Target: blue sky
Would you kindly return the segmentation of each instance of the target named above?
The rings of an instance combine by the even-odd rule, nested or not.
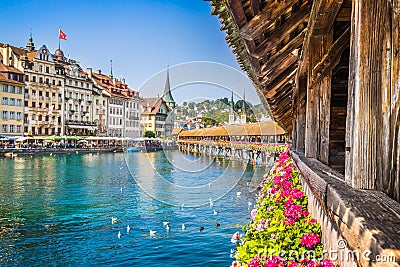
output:
[[[235,57],[225,40],[225,33],[219,30],[221,26],[217,17],[210,14],[211,10],[209,3],[201,0],[120,0],[110,1],[106,0],[88,1],[8,1],[0,0],[0,12],[2,19],[0,26],[0,42],[24,47],[28,39],[31,27],[36,49],[45,43],[53,52],[58,46],[58,30],[59,26],[67,35],[67,41],[61,41],[61,49],[72,58],[78,60],[83,68],[90,67],[94,70],[101,69],[103,73],[110,73],[110,59],[113,59],[113,72],[116,77],[124,77],[131,88],[137,90],[145,97],[155,96],[162,93],[165,81],[165,69],[170,63],[171,87],[178,87],[173,90],[173,96],[178,103],[188,100],[202,97],[215,99],[224,96],[230,97],[230,89],[235,90],[235,99],[239,98],[246,88],[246,99],[254,103],[260,102],[253,87],[238,65]],[[192,61],[213,62],[226,65],[239,72],[224,71],[217,74],[226,80],[239,86],[228,88],[205,83],[188,86],[182,86],[178,83],[186,73],[175,67]],[[147,86],[149,79],[152,80],[151,86]],[[198,69],[191,69],[187,71],[198,71]],[[235,82],[238,76],[241,81]]]

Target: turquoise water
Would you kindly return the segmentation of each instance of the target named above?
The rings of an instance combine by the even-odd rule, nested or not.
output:
[[[257,184],[266,170],[262,167],[255,168],[238,162],[221,161],[170,152],[166,155],[162,152],[125,154],[121,153],[101,154],[41,156],[24,156],[13,158],[0,158],[0,266],[7,266],[155,266],[230,266],[230,249],[234,248],[230,241],[231,235],[240,228],[236,225],[246,223],[249,218],[249,201],[254,202],[253,184]],[[169,221],[169,232],[162,224]],[[157,231],[155,236],[150,236],[149,230]],[[210,196],[215,206],[210,207]],[[117,218],[117,222],[112,224],[112,217]],[[127,224],[132,229],[127,233]],[[183,223],[187,229],[182,230]]]

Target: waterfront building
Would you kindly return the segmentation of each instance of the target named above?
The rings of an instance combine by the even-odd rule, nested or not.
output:
[[[45,135],[60,134],[62,130],[62,117],[61,113],[62,105],[62,93],[63,77],[64,73],[63,69],[56,68],[55,55],[51,54],[50,50],[44,44],[36,51],[32,37],[30,37],[25,49],[19,48],[6,44],[2,45],[1,53],[3,58],[3,63],[7,66],[12,66],[25,74],[24,103],[24,116],[23,120],[24,124],[23,131],[24,135]]]
[[[23,77],[23,72],[13,67],[4,65],[5,64],[0,63],[0,97],[1,101],[0,110],[1,117],[0,118],[0,134],[4,136],[11,135],[22,135],[23,131],[23,105],[24,97],[23,92],[24,88]],[[1,54],[0,55],[0,60],[3,60]]]
[[[86,72],[89,79],[93,81],[92,89],[93,97],[93,101],[91,107],[92,107],[93,121],[97,128],[97,136],[107,136],[108,116],[108,105],[111,94],[107,90],[103,89],[94,82],[92,68],[87,68]]]
[[[172,131],[174,127],[174,110],[176,106],[176,103],[171,93],[169,73],[169,67],[167,73],[163,96],[155,98],[145,98],[142,105],[142,110],[141,123],[143,127],[143,133],[146,131],[154,131],[157,137],[168,138],[172,138]]]
[[[160,97],[155,98],[144,98],[141,108],[141,123],[143,126],[143,135],[145,131],[153,131],[157,137],[166,138],[168,133],[167,126],[167,122],[166,124],[168,118],[171,111],[169,107],[165,101]],[[172,126],[168,125],[168,127],[171,127],[169,131],[172,133]]]
[[[92,77],[94,82],[98,88],[105,90],[109,93],[107,116],[108,119],[107,124],[107,135],[113,137],[125,137],[136,138],[141,135],[140,128],[140,103],[141,99],[138,92],[129,88],[124,79],[119,80],[113,77],[111,71],[111,75],[106,75],[101,73],[101,69],[97,73],[93,72]],[[105,110],[102,107],[102,112]]]
[[[55,53],[55,60],[57,63],[56,67],[64,71],[64,85],[62,89],[63,100],[62,117],[62,135],[78,135],[80,136],[95,135],[97,128],[96,124],[93,121],[93,114],[92,105],[94,96],[93,91],[93,82],[82,69],[77,61],[65,58],[62,50],[57,49]]]

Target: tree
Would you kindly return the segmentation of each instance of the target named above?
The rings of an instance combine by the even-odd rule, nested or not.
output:
[[[146,132],[145,130],[144,137],[153,138],[157,135],[156,134],[154,131],[148,130]]]

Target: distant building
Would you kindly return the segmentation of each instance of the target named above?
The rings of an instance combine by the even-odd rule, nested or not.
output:
[[[92,77],[97,87],[106,90],[110,95],[108,102],[108,111],[107,115],[108,119],[107,126],[107,135],[113,137],[125,137],[136,138],[141,135],[140,130],[140,102],[143,100],[139,97],[139,93],[130,89],[127,85],[124,80],[119,80],[113,77],[112,74],[108,75],[102,74],[100,70],[96,73],[92,72]],[[99,109],[103,112],[105,109]]]
[[[141,118],[141,123],[143,126],[143,135],[147,131],[154,131],[157,137],[165,138],[172,133],[172,124],[171,126],[166,123],[168,117],[170,113],[170,109],[166,102],[162,98],[158,97],[159,98],[144,98],[142,103]],[[170,127],[167,131],[167,126]]]
[[[23,102],[24,98],[23,91],[24,86],[23,79],[23,73],[20,71],[12,67],[8,67],[0,63],[0,97],[1,101],[0,110],[1,117],[0,118],[0,134],[5,136],[10,135],[22,135],[23,131]],[[0,55],[0,61],[2,58]]]
[[[176,106],[175,100],[173,99],[170,88],[169,69],[168,67],[167,73],[163,96],[155,98],[144,98],[142,105],[142,111],[141,120],[143,135],[145,131],[154,131],[157,137],[166,138],[172,138],[172,131],[174,127],[174,110]]]

